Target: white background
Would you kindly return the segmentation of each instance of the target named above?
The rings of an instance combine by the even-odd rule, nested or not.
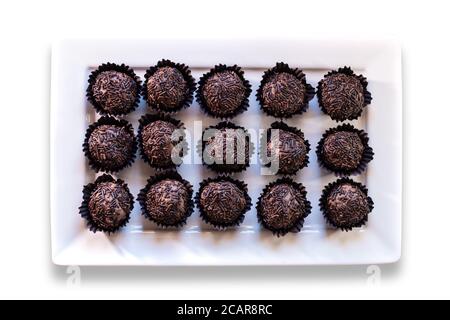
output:
[[[450,211],[448,207],[449,156],[448,127],[450,112],[449,98],[450,46],[448,34],[450,23],[446,1],[375,1],[371,3],[360,1],[236,1],[159,1],[81,1],[72,2],[42,1],[17,1],[0,4],[0,135],[2,151],[0,158],[0,191],[2,227],[0,231],[0,298],[255,298],[449,298],[450,271]],[[49,202],[49,110],[51,42],[63,38],[154,38],[204,37],[209,38],[263,37],[356,38],[394,38],[401,41],[403,49],[404,112],[404,215],[403,256],[400,263],[367,270],[367,267],[239,268],[81,268],[79,285],[63,268],[53,266],[50,260]],[[368,275],[373,269],[381,278]]]

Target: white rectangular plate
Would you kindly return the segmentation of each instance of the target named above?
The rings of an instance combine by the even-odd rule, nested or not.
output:
[[[94,41],[77,40],[58,43],[52,48],[51,139],[51,207],[52,255],[54,263],[61,265],[324,265],[393,263],[401,257],[402,131],[401,50],[397,43],[382,41],[353,42],[349,41],[273,40],[229,41],[108,40]],[[312,146],[309,165],[294,178],[306,186],[313,210],[306,220],[302,232],[278,238],[260,227],[256,219],[255,203],[265,185],[278,177],[261,175],[255,152],[249,170],[236,176],[247,182],[254,205],[239,228],[218,232],[202,222],[196,210],[183,228],[177,231],[160,229],[140,216],[140,205],[136,202],[129,224],[119,232],[109,236],[100,232],[94,234],[88,230],[78,212],[84,185],[95,180],[96,175],[88,166],[82,151],[82,144],[87,126],[98,118],[85,96],[89,73],[99,65],[106,62],[124,63],[132,67],[141,78],[147,68],[164,58],[189,65],[196,80],[210,68],[219,63],[240,65],[252,86],[249,110],[233,119],[235,123],[253,129],[268,128],[275,119],[267,116],[260,111],[255,95],[263,72],[281,61],[304,70],[308,82],[315,86],[327,71],[346,65],[367,77],[373,98],[372,104],[366,108],[361,118],[350,123],[368,132],[375,155],[366,172],[354,179],[366,184],[375,204],[366,226],[349,232],[334,231],[327,226],[318,207],[318,201],[323,187],[337,177],[318,168],[315,149],[323,131],[337,124],[319,111],[317,98],[313,99],[307,112],[286,121],[289,125],[301,128]],[[215,174],[199,164],[195,148],[196,141],[192,139],[187,159],[195,163],[181,165],[179,173],[192,183],[196,193],[200,181]],[[126,181],[135,197],[153,171],[138,156],[134,165],[116,175]],[[195,101],[192,106],[176,115],[192,133],[195,121],[203,120],[203,127],[219,122],[202,113]],[[147,109],[142,100],[138,110],[125,117],[137,131],[137,121]],[[199,134],[191,136],[198,140]]]

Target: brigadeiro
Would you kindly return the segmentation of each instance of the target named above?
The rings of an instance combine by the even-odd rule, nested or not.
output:
[[[185,107],[189,107],[192,102],[196,84],[194,79],[192,76],[188,66],[163,59],[157,63],[157,65],[150,68],[146,71],[143,95],[149,107],[158,111],[167,112],[175,112],[180,110]]]
[[[307,199],[307,192],[303,185],[295,182],[291,178],[284,177],[273,182],[267,185],[260,196],[256,207],[257,211],[258,220],[265,228],[270,230],[278,236],[282,236],[290,232],[299,232],[303,226],[304,220],[311,212],[311,207],[310,203]]]
[[[300,114],[306,111],[308,107],[308,102],[314,97],[315,91],[313,87],[306,82],[305,74],[299,69],[290,68],[288,64],[280,62],[274,67],[264,72],[262,80],[257,92],[256,97],[260,104],[263,111],[269,115],[281,118],[287,118],[291,117],[295,114]]]
[[[368,191],[365,186],[348,178],[342,178],[324,187],[320,200],[320,207],[325,217],[329,224],[344,231],[349,231],[353,228],[361,227],[367,222],[369,213],[373,210],[373,201],[368,195]]]
[[[328,115],[334,120],[340,121],[357,119],[362,114],[363,108],[369,104],[372,99],[371,94],[367,89],[368,83],[365,77],[361,75],[356,75],[351,68],[347,67],[337,69],[325,75],[323,79],[319,82],[317,91],[319,104],[323,112]]]
[[[187,218],[192,214],[194,204],[192,198],[193,193],[192,186],[189,182],[185,180],[175,171],[169,171],[167,172],[158,174],[147,181],[147,185],[141,190],[138,196],[138,200],[141,206],[142,213],[146,218],[160,226],[167,227],[179,227],[186,223]]]
[[[373,158],[374,154],[372,148],[368,145],[369,139],[367,135],[363,130],[359,130],[348,124],[344,124],[327,130],[318,144],[317,149],[317,155],[320,165],[337,174],[338,175],[345,175],[358,174],[362,172],[366,169],[367,165]]]
[[[230,118],[248,109],[249,102],[248,98],[251,92],[251,87],[249,83],[244,77],[244,73],[239,66],[228,66],[220,64],[216,66],[207,73],[202,76],[199,81],[199,87],[197,91],[197,100],[203,110],[210,115],[219,118]]]
[[[299,170],[307,166],[309,162],[308,154],[310,150],[310,143],[306,140],[302,131],[296,128],[289,126],[283,122],[274,122],[262,137],[260,147],[261,145],[260,155],[262,163],[263,163],[272,170],[271,171],[277,174],[294,174]]]
[[[222,173],[226,173],[239,172],[244,170],[250,165],[250,158],[254,148],[249,134],[245,128],[236,125],[230,122],[224,121],[214,126],[210,126],[203,131],[202,138],[199,145],[202,158],[204,165],[217,172]]]
[[[96,122],[90,125],[87,130],[83,146],[83,150],[89,161],[90,166],[97,171],[116,172],[132,164],[134,160],[137,149],[137,142],[131,124],[125,120],[119,120],[115,118],[107,116],[103,116]]]
[[[101,231],[111,233],[116,231],[125,225],[129,220],[130,214],[133,208],[133,197],[126,183],[119,179],[115,179],[108,174],[104,174],[97,178],[96,181],[85,186],[83,190],[83,200],[79,210],[80,215],[85,219],[90,230],[94,232]]]
[[[251,206],[251,200],[248,194],[247,185],[241,181],[233,179],[227,176],[220,176],[213,179],[206,179],[201,184],[195,199],[197,206],[200,211],[200,215],[204,221],[220,229],[239,225],[244,220],[244,216]]]
[[[187,151],[187,143],[185,139],[185,131],[183,123],[166,115],[152,115],[148,114],[143,116],[139,121],[138,141],[142,158],[151,166],[158,169],[174,168],[182,163],[182,159]]]
[[[107,63],[100,66],[90,74],[88,82],[87,95],[88,99],[99,114],[112,115],[123,115],[132,112],[138,105],[140,97],[141,81],[131,68],[123,64],[119,65],[112,63]]]

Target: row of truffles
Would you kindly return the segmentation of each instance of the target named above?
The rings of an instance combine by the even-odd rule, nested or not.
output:
[[[163,59],[146,71],[144,84],[130,67],[110,63],[104,64],[90,74],[87,97],[99,114],[117,116],[132,112],[138,105],[141,94],[151,109],[160,112],[176,112],[191,105],[197,85],[189,69],[186,65]],[[277,63],[276,66],[264,72],[256,97],[265,113],[274,117],[288,118],[306,111],[310,100],[314,97],[316,90],[308,83],[303,72],[284,63]],[[219,118],[231,118],[248,109],[251,87],[241,68],[237,66],[228,66],[220,64],[216,66],[200,78],[196,98],[203,111],[209,115]],[[361,75],[356,75],[349,66],[327,73],[319,83],[317,89],[318,102],[322,111],[336,121],[355,120],[362,114],[363,108],[372,102],[371,94],[367,89],[367,80]]]
[[[203,221],[219,229],[238,226],[252,206],[246,183],[227,176],[221,176],[204,180],[194,198],[191,184],[174,171],[157,174],[148,180],[146,185],[140,192],[137,198],[141,206],[142,214],[149,220],[162,227],[182,227],[191,215],[195,204],[198,208]],[[311,205],[307,198],[307,193],[303,185],[285,177],[267,185],[263,190],[256,205],[258,220],[262,226],[278,236],[300,231],[306,217],[311,213]],[[103,173],[96,181],[85,186],[83,192],[83,201],[80,207],[80,215],[85,218],[91,231],[114,232],[126,225],[130,218],[134,200],[125,182]],[[319,204],[327,222],[335,228],[347,231],[365,224],[374,205],[365,186],[348,178],[342,178],[324,187]]]
[[[91,167],[96,171],[111,172],[116,172],[132,164],[139,146],[142,159],[152,167],[158,169],[172,169],[181,164],[188,147],[185,135],[183,123],[166,115],[152,115],[146,114],[139,121],[139,130],[136,138],[131,124],[125,120],[107,116],[102,117],[87,129],[83,149]],[[219,124],[206,128],[197,148],[202,157],[203,164],[214,171],[220,173],[230,173],[243,171],[249,166],[251,156],[254,151],[254,146],[247,131],[242,127],[229,122],[220,122]],[[373,152],[368,143],[369,139],[367,135],[363,130],[359,130],[347,123],[327,130],[318,144],[316,152],[321,166],[341,176],[362,173],[373,158]],[[308,165],[310,146],[302,131],[283,122],[274,122],[261,138],[259,154],[261,162],[276,174],[293,174]],[[173,133],[179,128],[179,134]]]

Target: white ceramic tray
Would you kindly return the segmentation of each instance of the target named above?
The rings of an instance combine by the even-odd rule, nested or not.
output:
[[[357,42],[296,40],[292,41],[267,40],[263,41],[216,41],[94,40],[62,41],[54,45],[52,53],[51,118],[51,206],[52,254],[53,262],[60,265],[284,265],[371,264],[391,263],[397,261],[401,254],[402,130],[402,104],[401,49],[396,43],[383,41]],[[132,67],[142,78],[146,68],[164,58],[189,65],[196,80],[210,68],[219,63],[240,65],[252,86],[249,110],[233,119],[235,123],[254,129],[267,128],[275,119],[262,113],[255,99],[255,93],[263,72],[281,61],[304,70],[308,82],[315,86],[324,74],[345,64],[367,77],[374,102],[364,110],[362,118],[350,123],[368,132],[375,156],[366,173],[354,178],[367,186],[375,204],[367,225],[347,233],[330,229],[326,224],[318,207],[318,201],[323,187],[337,178],[317,166],[315,147],[323,132],[336,124],[319,110],[316,97],[312,100],[307,113],[287,120],[288,124],[301,128],[312,145],[309,166],[295,177],[305,185],[313,208],[301,232],[278,238],[258,225],[254,206],[239,228],[226,231],[216,231],[201,221],[196,210],[185,227],[177,231],[160,229],[140,216],[140,205],[136,201],[130,222],[122,231],[110,236],[99,232],[95,234],[87,230],[78,210],[81,201],[83,185],[95,180],[96,174],[87,165],[82,149],[85,130],[98,116],[84,97],[89,73],[100,64],[107,62],[124,63]],[[138,157],[133,166],[122,171],[117,175],[128,183],[135,197],[153,171]],[[264,186],[277,177],[261,175],[255,152],[250,169],[236,177],[246,181],[254,204]],[[194,144],[191,140],[189,160],[198,164],[183,164],[178,172],[193,184],[196,193],[200,181],[215,174],[199,164]],[[176,116],[193,132],[195,121],[203,121],[203,127],[219,122],[202,114],[195,100],[193,105]],[[139,109],[126,117],[137,131],[137,121],[147,108],[142,100]]]

